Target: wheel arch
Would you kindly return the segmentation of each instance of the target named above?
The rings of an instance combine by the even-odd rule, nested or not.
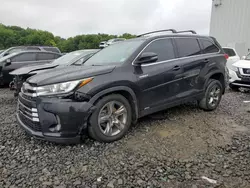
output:
[[[126,98],[130,104],[132,109],[132,118],[133,122],[136,122],[139,117],[139,113],[138,106],[139,106],[137,98],[135,92],[130,88],[126,86],[115,86],[117,87],[112,87],[104,90],[96,94],[90,99],[90,103],[91,103],[94,105],[97,101],[105,96],[112,94],[119,94]]]
[[[225,75],[221,72],[217,71],[219,72],[214,72],[207,75],[206,83],[204,87],[204,89],[206,89],[207,83],[208,83],[210,79],[214,79],[220,81],[221,85],[222,83],[223,89],[223,95],[225,92],[226,84],[226,80]]]

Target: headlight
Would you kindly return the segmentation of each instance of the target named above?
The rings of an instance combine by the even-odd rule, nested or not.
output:
[[[61,83],[49,85],[37,87],[36,90],[37,96],[42,96],[55,95],[68,93],[72,91],[77,87],[79,88],[85,85],[94,79],[92,78],[87,78],[87,79],[72,81]]]
[[[238,71],[238,67],[234,66],[233,64],[232,66],[232,70],[236,72]]]

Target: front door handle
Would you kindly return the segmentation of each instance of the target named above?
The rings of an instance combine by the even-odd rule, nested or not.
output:
[[[174,66],[173,70],[175,71],[180,70],[181,67],[179,66]]]

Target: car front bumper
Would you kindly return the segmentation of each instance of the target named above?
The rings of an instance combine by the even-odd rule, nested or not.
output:
[[[246,88],[250,88],[250,74],[249,76],[243,75],[239,72],[236,72],[230,69],[229,70],[229,85],[233,85]]]
[[[81,139],[81,135],[87,127],[87,122],[88,118],[94,109],[93,105],[87,102],[76,102],[68,99],[46,98],[40,98],[32,99],[27,97],[20,93],[18,98],[17,119],[18,124],[30,135],[36,138],[53,142],[66,144],[79,143]]]

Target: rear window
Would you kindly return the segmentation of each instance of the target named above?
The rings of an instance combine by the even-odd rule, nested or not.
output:
[[[38,53],[37,56],[37,60],[50,60],[55,59],[55,54],[49,53]]]
[[[36,53],[23,53],[21,54],[20,54],[12,58],[12,61],[15,62],[19,62],[32,61],[36,61]]]
[[[224,52],[227,54],[228,54],[229,57],[236,56],[236,54],[234,50],[229,48],[223,48]]]
[[[59,49],[57,48],[48,47],[44,47],[44,50],[51,52],[60,53]]]
[[[187,57],[201,54],[201,49],[199,45],[198,40],[195,38],[177,38],[175,39],[177,47],[179,52],[179,56],[182,57]]]
[[[211,41],[202,39],[200,40],[203,46],[203,50],[205,54],[210,53],[215,53],[219,52],[219,50]]]

